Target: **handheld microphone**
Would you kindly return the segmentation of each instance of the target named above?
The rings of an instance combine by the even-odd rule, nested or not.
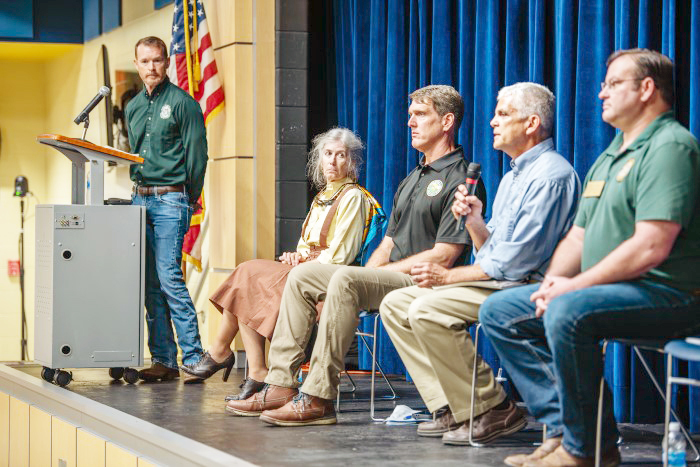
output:
[[[111,91],[108,86],[102,86],[99,90],[97,94],[90,102],[75,119],[74,123],[78,125],[88,119],[89,114],[100,102],[103,98],[110,95]]]
[[[468,195],[474,195],[476,191],[479,178],[481,174],[481,168],[480,164],[476,163],[470,163],[468,166],[465,184],[467,189]],[[466,216],[460,216],[458,228],[461,233],[465,228],[465,224]]]

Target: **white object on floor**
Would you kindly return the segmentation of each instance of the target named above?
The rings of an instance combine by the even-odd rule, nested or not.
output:
[[[409,424],[416,423],[419,421],[413,416],[420,411],[411,409],[411,408],[405,405],[397,405],[391,415],[385,420],[386,424]]]

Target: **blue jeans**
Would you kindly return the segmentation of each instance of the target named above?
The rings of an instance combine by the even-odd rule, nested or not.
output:
[[[506,290],[493,294],[480,307],[480,318],[485,332],[502,360],[503,366],[511,376],[532,415],[539,421],[546,424],[548,437],[563,436],[563,445],[570,454],[588,458],[595,454],[595,432],[599,383],[603,370],[603,365],[600,341],[606,338],[640,338],[661,339],[690,335],[700,330],[700,301],[693,295],[653,281],[641,280],[596,286],[565,294],[552,300],[542,318],[535,318],[535,305],[529,299],[530,295],[539,288],[538,284]],[[605,385],[602,439],[603,452],[615,446],[618,435],[612,407],[612,398],[609,389]]]
[[[183,238],[188,229],[192,213],[186,193],[177,192],[145,196],[132,195],[132,204],[146,206],[146,259],[145,304],[147,313],[148,343],[153,363],[159,362],[170,368],[177,368],[177,347],[174,340],[173,329],[174,325],[182,355],[183,364],[190,364],[198,362],[203,352],[198,327],[196,312],[183,278],[181,267]]]

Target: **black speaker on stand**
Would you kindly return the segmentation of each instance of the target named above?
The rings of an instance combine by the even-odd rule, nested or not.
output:
[[[20,175],[15,178],[15,185],[14,196],[20,198],[20,203],[21,225],[19,239],[20,269],[19,273],[21,296],[21,360],[24,361],[28,358],[27,343],[27,329],[25,303],[25,286],[24,279],[25,275],[24,260],[24,221],[25,217],[24,210],[24,199],[29,192],[28,187],[28,181],[26,177]]]

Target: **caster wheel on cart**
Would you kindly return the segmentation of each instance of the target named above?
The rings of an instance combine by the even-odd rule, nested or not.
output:
[[[52,368],[43,367],[41,373],[41,378],[47,382],[52,383],[53,383],[54,379],[55,372]]]
[[[121,379],[124,375],[125,369],[121,367],[115,367],[109,369],[109,375],[112,379],[117,380]]]
[[[126,382],[130,384],[134,384],[139,381],[139,375],[137,370],[130,368],[125,368],[124,371],[123,378]]]
[[[69,372],[61,370],[60,370],[56,373],[55,378],[55,383],[60,386],[63,387],[67,386],[71,381],[72,379],[72,374]]]

